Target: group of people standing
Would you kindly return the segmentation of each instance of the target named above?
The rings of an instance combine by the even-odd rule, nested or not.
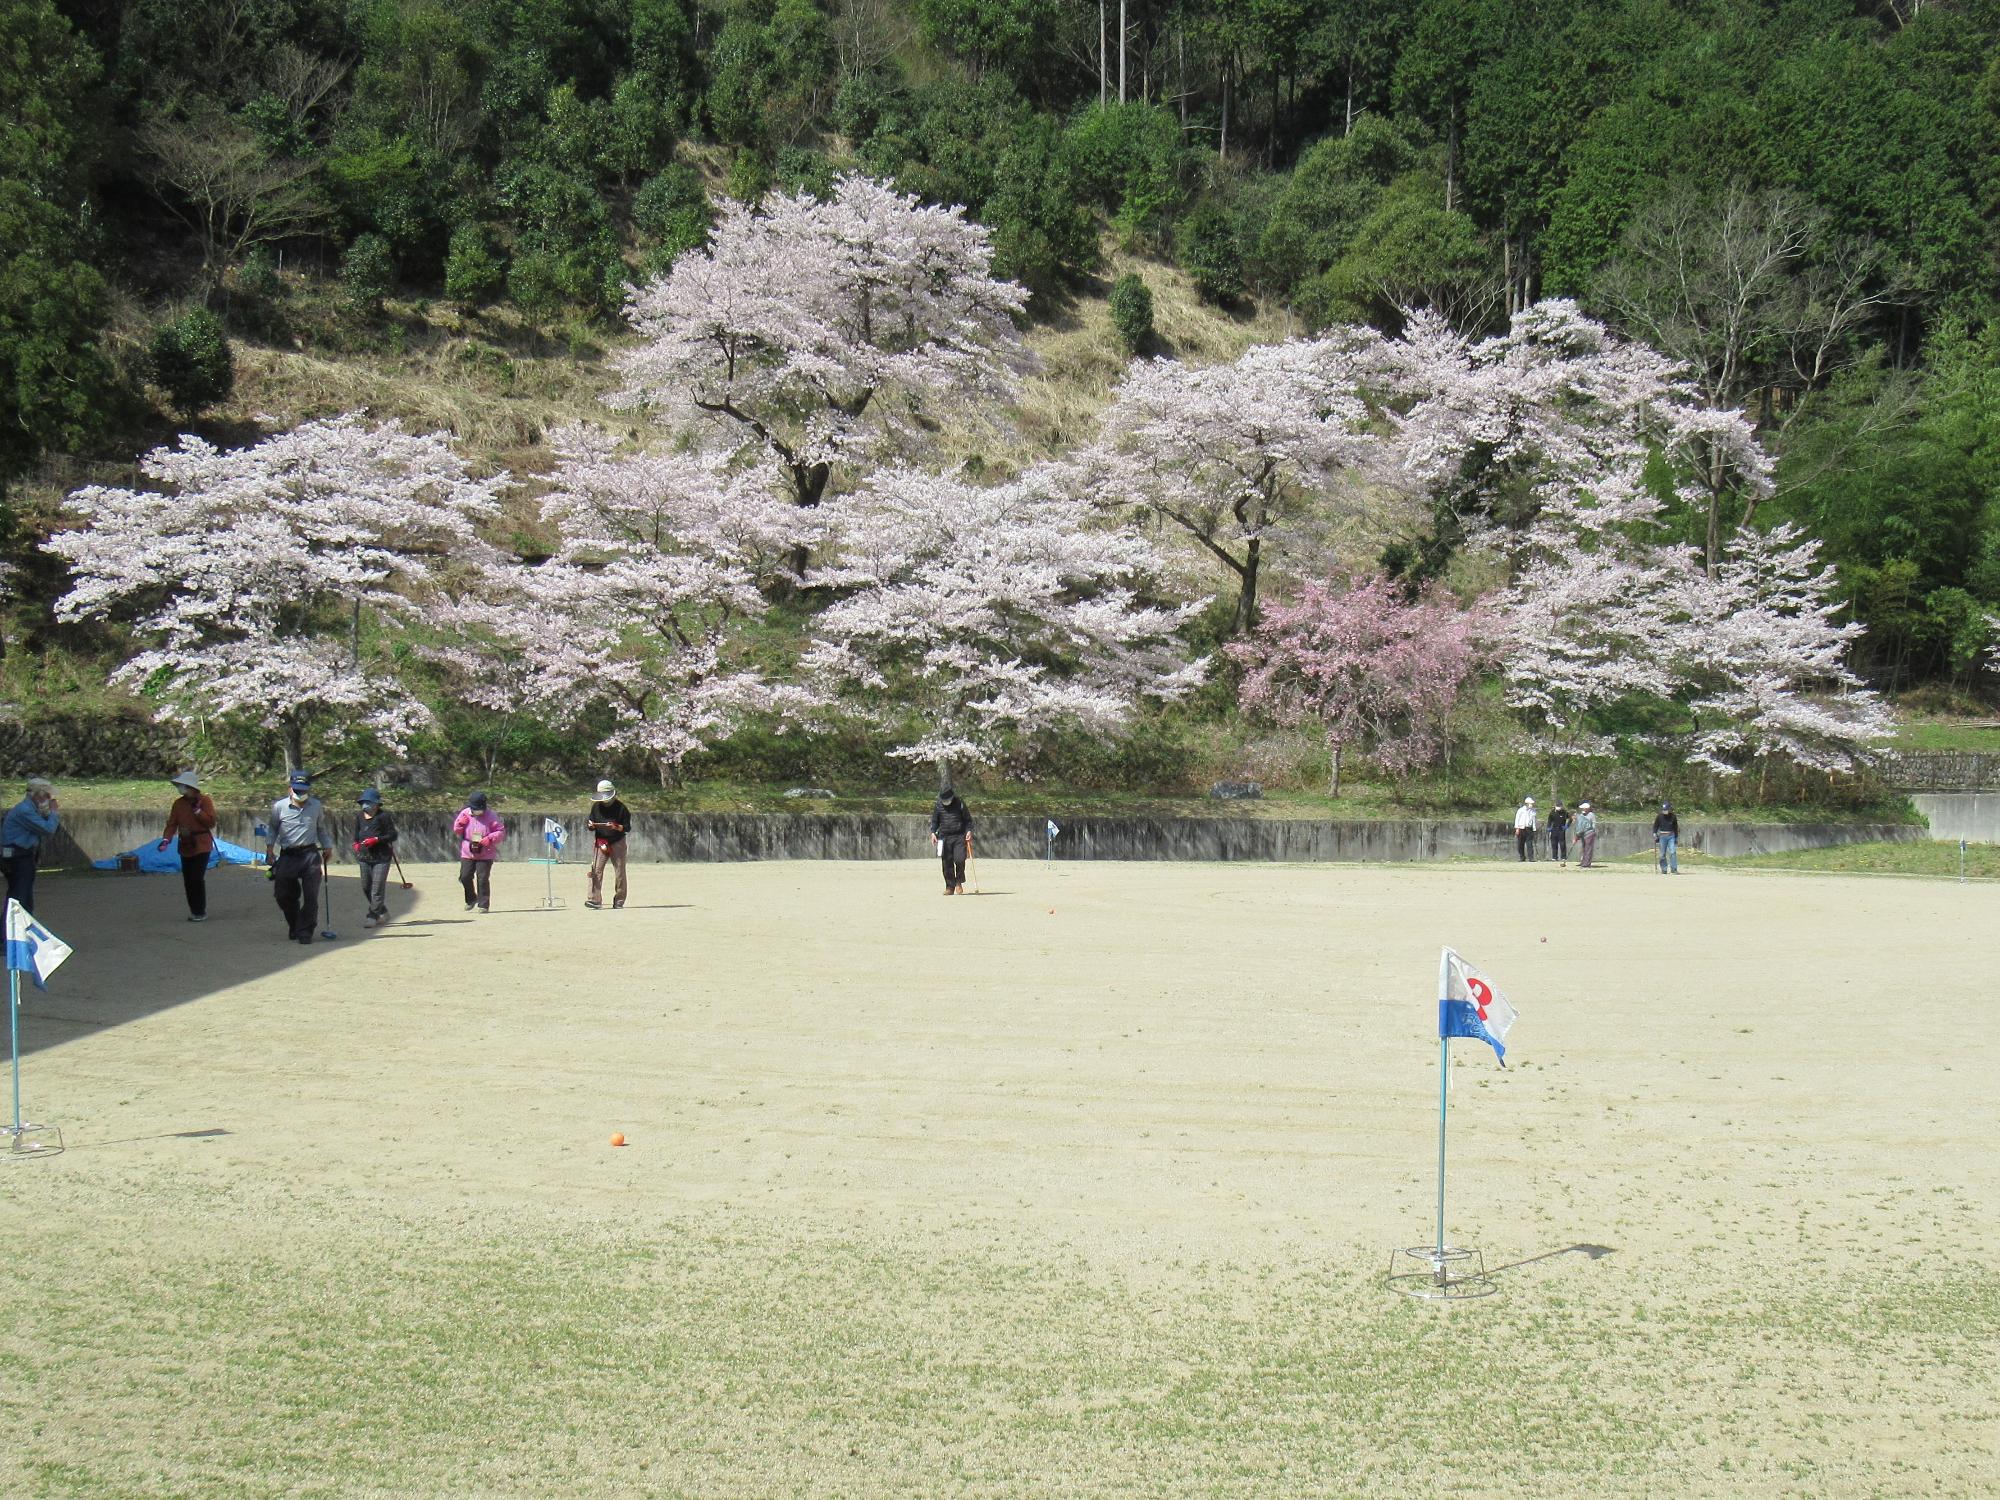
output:
[[[1547,816],[1548,859],[1568,863],[1569,841],[1573,834],[1578,846],[1580,868],[1591,868],[1594,863],[1599,824],[1590,801],[1580,801],[1573,816],[1559,799]],[[1652,828],[1659,872],[1678,874],[1677,846],[1680,826],[1670,802],[1662,802]],[[1539,820],[1534,797],[1525,796],[1516,812],[1513,823],[1518,861],[1534,861]]]
[[[1590,868],[1594,865],[1598,828],[1596,815],[1590,801],[1579,802],[1574,816],[1559,799],[1547,816],[1548,859],[1568,863],[1570,837],[1575,835],[1581,868]],[[1535,799],[1528,795],[1517,809],[1514,820],[1515,842],[1518,861],[1534,861],[1539,821]]]
[[[323,881],[334,854],[332,823],[306,772],[292,774],[287,795],[272,804],[267,850],[276,901],[285,917],[290,940],[310,944]],[[365,905],[364,927],[372,928],[389,921],[387,894],[391,864],[398,863],[399,830],[379,791],[371,787],[359,794],[349,842],[360,875]],[[492,871],[508,829],[483,792],[474,792],[453,818],[450,833],[458,848],[460,885],[467,913],[490,911]],[[585,907],[600,909],[602,876],[607,865],[615,867],[614,907],[623,907],[627,894],[625,843],[632,817],[609,781],[599,781],[587,823],[596,841]],[[178,802],[169,822],[198,818]],[[194,887],[190,885],[191,920],[201,920]],[[207,804],[207,829],[214,827],[213,804]]]

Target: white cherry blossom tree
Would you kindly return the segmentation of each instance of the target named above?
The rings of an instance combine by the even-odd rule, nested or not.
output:
[[[673,427],[694,421],[714,447],[767,458],[794,504],[811,508],[825,498],[836,465],[922,442],[925,425],[945,416],[978,417],[1005,403],[1029,357],[1013,321],[1027,305],[1025,289],[993,277],[990,233],[955,208],[932,207],[863,176],[849,174],[823,203],[807,194],[770,197],[758,213],[738,204],[725,207],[705,250],[680,257],[668,274],[633,294],[627,314],[642,343],[614,361],[626,382],[610,399],[613,406],[644,409]]]
[[[1241,637],[1254,626],[1269,551],[1293,539],[1340,483],[1355,478],[1375,460],[1379,450],[1362,396],[1364,374],[1380,366],[1379,337],[1368,330],[1344,329],[1322,338],[1254,346],[1234,363],[1198,368],[1160,359],[1134,361],[1103,420],[1101,436],[1082,464],[1086,486],[1099,505],[1112,510],[1146,509],[1183,531],[1234,576],[1237,592],[1231,634]]]
[[[89,487],[70,495],[67,509],[83,523],[44,544],[71,566],[72,586],[55,606],[59,618],[109,620],[127,626],[139,647],[113,675],[153,699],[168,720],[233,719],[279,734],[291,767],[302,764],[308,744],[316,748],[371,736],[396,749],[432,716],[411,693],[389,647],[442,574],[490,569],[500,557],[477,536],[476,524],[495,515],[506,475],[475,479],[446,434],[419,435],[351,414],[305,424],[242,449],[224,451],[194,436],[147,454],[139,468],[156,489]]]
[[[1135,530],[1097,526],[1070,473],[1050,466],[991,487],[910,470],[880,470],[864,487],[829,504],[840,561],[814,581],[848,591],[816,618],[804,668],[824,697],[907,736],[890,754],[940,764],[996,762],[1008,748],[1060,727],[1120,733],[1142,698],[1177,700],[1204,680],[1205,661],[1189,661],[1178,633],[1205,601],[1175,605],[1151,602],[1144,592],[1161,561]]]
[[[750,713],[793,713],[809,701],[798,687],[772,682],[746,662],[742,628],[770,607],[760,585],[789,573],[791,554],[821,537],[824,525],[777,495],[766,470],[684,453],[624,452],[600,429],[578,426],[551,434],[557,462],[541,512],[560,538],[555,555],[537,566],[509,566],[438,609],[437,618],[455,637],[433,655],[453,671],[464,693],[500,712],[524,701],[561,724],[593,723],[604,729],[597,748],[645,755],[666,785],[683,759],[739,726]]]

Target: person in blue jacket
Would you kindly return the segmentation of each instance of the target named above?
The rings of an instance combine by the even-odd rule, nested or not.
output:
[[[51,783],[39,776],[26,780],[26,796],[0,819],[0,873],[4,873],[8,895],[32,915],[34,908],[34,888],[44,840],[59,828],[59,805]]]

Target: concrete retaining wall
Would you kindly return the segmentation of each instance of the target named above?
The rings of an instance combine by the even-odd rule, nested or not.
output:
[[[1931,839],[1987,843],[2000,842],[2000,794],[1939,794],[1914,794],[1911,801],[1928,821]]]
[[[1308,862],[1425,861],[1464,856],[1513,858],[1512,824],[1498,821],[1406,820],[1333,822],[1218,818],[1062,817],[1055,859]],[[807,814],[640,814],[631,837],[631,857],[638,861],[726,862],[767,859],[889,860],[919,857],[931,851],[925,815]],[[1682,847],[1722,857],[1859,842],[1921,839],[1925,830],[1913,825],[1690,823]],[[63,822],[73,845],[57,844],[50,863],[103,858],[158,838],[165,807],[158,814],[66,811]],[[565,858],[582,863],[591,853],[580,810],[564,809],[558,814],[500,809],[509,830],[501,858],[515,860],[545,855],[541,834],[545,816],[561,816],[570,833]],[[1041,858],[1046,844],[1041,817],[997,816],[979,819],[974,852],[992,858]],[[402,854],[407,863],[456,860],[448,813],[397,814]],[[1602,822],[1598,857],[1607,859],[1651,848],[1649,822]],[[218,832],[231,841],[261,850],[254,828],[262,813],[223,808]],[[344,861],[350,812],[338,813],[339,855]]]

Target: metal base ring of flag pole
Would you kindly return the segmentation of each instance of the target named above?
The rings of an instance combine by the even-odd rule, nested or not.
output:
[[[6,1156],[11,1162],[51,1157],[62,1153],[65,1148],[60,1128],[23,1121],[19,1126],[0,1126],[0,1133],[8,1136],[9,1146]]]
[[[1500,1289],[1485,1269],[1481,1250],[1449,1246],[1423,1245],[1392,1251],[1386,1282],[1390,1288],[1413,1299],[1440,1301],[1472,1300],[1492,1295]],[[1398,1270],[1412,1261],[1424,1267],[1420,1270]]]
[[[558,859],[529,859],[526,864],[546,866],[547,880],[547,888],[546,893],[539,903],[543,909],[557,910],[566,908],[566,899],[554,892],[553,877],[554,869],[565,862]]]

